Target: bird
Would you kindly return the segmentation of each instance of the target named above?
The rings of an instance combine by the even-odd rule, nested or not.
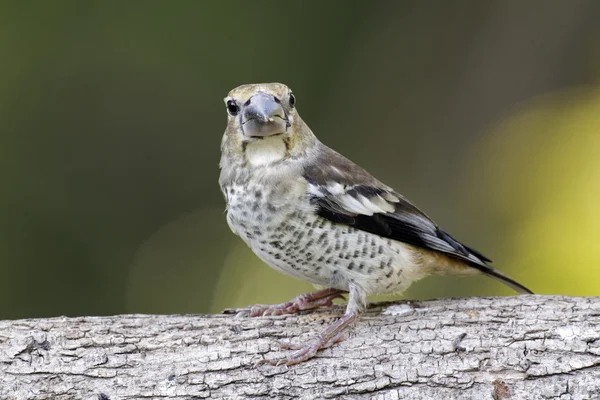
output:
[[[295,94],[282,83],[242,84],[230,91],[224,100],[227,113],[227,124],[221,143],[221,151],[219,184],[226,201],[226,220],[231,230],[242,239],[259,258],[275,270],[311,283],[320,289],[277,305],[258,305],[250,308],[249,314],[254,317],[289,314],[320,307],[331,307],[335,298],[348,300],[344,314],[312,340],[300,345],[282,344],[283,348],[295,350],[284,359],[268,363],[294,365],[311,359],[319,351],[341,341],[346,330],[366,308],[368,295],[401,293],[414,282],[430,275],[466,275],[483,274],[502,282],[521,294],[532,294],[529,289],[490,266],[490,260],[480,252],[457,241],[399,193],[375,178],[361,167],[319,141],[297,111]]]

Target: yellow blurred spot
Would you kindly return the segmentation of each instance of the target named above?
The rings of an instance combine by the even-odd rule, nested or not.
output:
[[[508,221],[507,266],[513,271],[518,271],[519,279],[537,293],[554,293],[570,295],[600,295],[600,90],[574,90],[550,95],[536,101],[502,126],[490,136],[481,153],[485,159],[480,160],[486,175],[495,185],[490,191],[487,203],[496,213],[500,221]]]

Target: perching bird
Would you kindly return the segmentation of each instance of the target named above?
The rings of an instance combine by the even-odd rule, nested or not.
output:
[[[297,349],[283,363],[292,365],[313,357],[319,349],[328,347],[340,340],[344,330],[366,306],[368,294],[402,293],[413,282],[432,274],[453,275],[468,275],[482,273],[498,280],[520,293],[533,293],[527,288],[487,265],[490,260],[477,251],[458,242],[432,222],[429,217],[388,186],[380,182],[359,166],[320,142],[299,115],[295,107],[296,100],[290,89],[281,83],[243,85],[232,90],[225,99],[228,120],[221,146],[220,177],[219,182],[227,203],[227,221],[232,231],[241,237],[259,258],[276,270],[326,288],[294,299],[279,305],[252,307],[251,316],[290,314],[302,310],[331,305],[333,300],[348,292],[347,310],[340,319],[310,342],[302,346],[290,347]]]

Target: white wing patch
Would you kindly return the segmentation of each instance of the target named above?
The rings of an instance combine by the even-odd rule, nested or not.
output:
[[[372,216],[373,212],[354,197],[348,194],[341,194],[343,195],[335,196],[338,201],[336,202],[339,204],[345,209],[351,212],[356,214],[360,214]]]
[[[399,203],[400,201],[400,200],[395,194],[386,191],[386,192],[383,193],[382,196],[386,201],[393,203]]]
[[[322,198],[326,198],[329,203],[347,214],[362,215],[372,216],[377,213],[391,213],[395,212],[395,206],[400,200],[394,193],[386,191],[383,189],[374,189],[372,191],[358,190],[363,187],[356,185],[344,185],[338,182],[327,182],[327,185],[317,185],[312,183],[308,185],[308,193],[313,196]]]
[[[337,182],[331,182],[325,187],[330,194],[335,195],[340,195],[345,194],[346,190],[345,186]]]
[[[364,206],[371,209],[373,212],[380,213],[394,213],[395,209],[394,205],[389,202],[385,200],[379,195],[369,198],[368,198],[360,194],[359,199]]]

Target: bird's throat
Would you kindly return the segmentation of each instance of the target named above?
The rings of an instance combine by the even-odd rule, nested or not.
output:
[[[278,162],[284,159],[288,154],[288,149],[285,140],[282,136],[275,136],[252,141],[247,143],[244,150],[246,160],[251,166],[256,167],[267,166]]]

